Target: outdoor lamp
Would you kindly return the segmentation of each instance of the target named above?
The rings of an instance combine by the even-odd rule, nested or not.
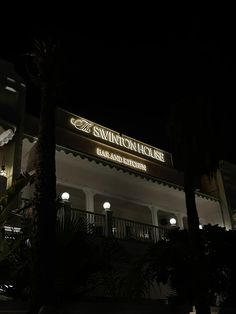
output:
[[[108,202],[104,202],[103,206],[104,210],[110,210],[111,204]]]
[[[171,218],[169,221],[171,225],[176,225],[176,219],[175,218]]]
[[[63,192],[61,195],[61,199],[64,201],[68,201],[70,197],[70,194],[67,192]]]
[[[0,171],[0,176],[7,177],[7,173],[6,172],[5,167],[3,164]]]

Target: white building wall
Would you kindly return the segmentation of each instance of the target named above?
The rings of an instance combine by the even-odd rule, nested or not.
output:
[[[185,196],[184,191],[157,182],[153,182],[122,170],[118,170],[114,167],[106,166],[93,160],[89,161],[86,157],[82,159],[80,156],[75,156],[71,153],[67,154],[63,151],[56,151],[56,171],[58,188],[61,192],[64,188],[70,189],[72,206],[79,207],[84,206],[84,209],[91,210],[100,211],[98,207],[98,196],[112,200],[112,205],[115,210],[114,213],[123,218],[131,219],[147,223],[155,224],[159,221],[155,215],[160,211],[172,213],[177,217],[178,225],[183,226],[182,219],[186,215]],[[196,196],[196,202],[201,223],[205,224],[209,223],[223,225],[222,215],[219,202],[204,198],[200,196]],[[30,150],[33,145],[25,138],[23,144],[22,167],[23,171],[27,169],[27,163],[29,163]],[[85,199],[82,200],[81,192],[85,195]],[[79,196],[75,196],[77,190]],[[121,211],[123,207],[124,212]]]

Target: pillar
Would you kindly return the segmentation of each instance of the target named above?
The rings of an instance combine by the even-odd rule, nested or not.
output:
[[[181,213],[175,213],[177,220],[177,225],[180,229],[184,229],[183,218],[185,215]]]
[[[157,214],[158,212],[158,208],[154,206],[148,206],[151,212],[152,220],[152,225],[154,226],[153,229],[153,238],[154,242],[157,242],[159,239],[159,233],[158,222],[158,218]]]
[[[87,226],[87,232],[89,233],[93,233],[95,228],[96,228],[96,223],[94,213],[94,195],[95,195],[94,191],[93,191],[89,189],[84,189],[83,192],[84,190],[86,201],[86,211],[88,212],[92,212],[86,214]]]
[[[152,221],[152,225],[157,226],[158,226],[158,215],[157,217],[158,208],[154,206],[149,206],[150,212],[151,210]]]
[[[82,191],[84,191],[86,199],[86,208],[85,210],[90,212],[94,212],[94,198],[95,192],[89,189],[85,189]]]
[[[108,237],[112,237],[113,234],[112,229],[112,211],[110,209],[106,209],[104,210],[105,216],[105,236]]]

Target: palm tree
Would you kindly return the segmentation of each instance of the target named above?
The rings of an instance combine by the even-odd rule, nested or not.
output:
[[[218,155],[216,150],[217,146],[216,143],[217,135],[215,134],[216,130],[211,116],[212,110],[210,99],[206,95],[196,96],[188,95],[180,102],[174,106],[170,117],[169,128],[169,133],[173,146],[177,161],[177,166],[183,170],[184,174],[184,187],[189,233],[194,256],[192,267],[193,279],[195,283],[194,286],[195,303],[197,314],[210,314],[210,310],[208,296],[208,290],[207,271],[204,256],[203,244],[201,240],[199,226],[199,219],[196,204],[195,195],[195,191],[198,186],[201,175],[205,174],[212,176],[216,170],[218,165]]]
[[[41,90],[41,106],[40,113],[39,132],[37,146],[37,158],[35,182],[35,187],[34,202],[35,206],[34,215],[34,238],[33,247],[35,267],[35,283],[33,291],[33,308],[39,308],[43,306],[48,306],[55,303],[55,275],[54,271],[55,267],[56,211],[56,184],[55,161],[55,113],[56,109],[55,100],[55,93],[58,87],[58,68],[57,55],[56,51],[57,47],[52,41],[35,41],[33,52],[30,55],[33,61],[33,68],[31,62],[31,67],[29,72],[32,79]]]

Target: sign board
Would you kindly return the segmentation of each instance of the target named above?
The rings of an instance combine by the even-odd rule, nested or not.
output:
[[[60,110],[57,115],[57,144],[72,150],[81,152],[86,154],[111,163],[143,173],[153,176],[159,176],[161,172],[173,169],[172,158],[171,154],[169,153],[129,137],[90,121],[81,117],[76,116],[68,112]]]

